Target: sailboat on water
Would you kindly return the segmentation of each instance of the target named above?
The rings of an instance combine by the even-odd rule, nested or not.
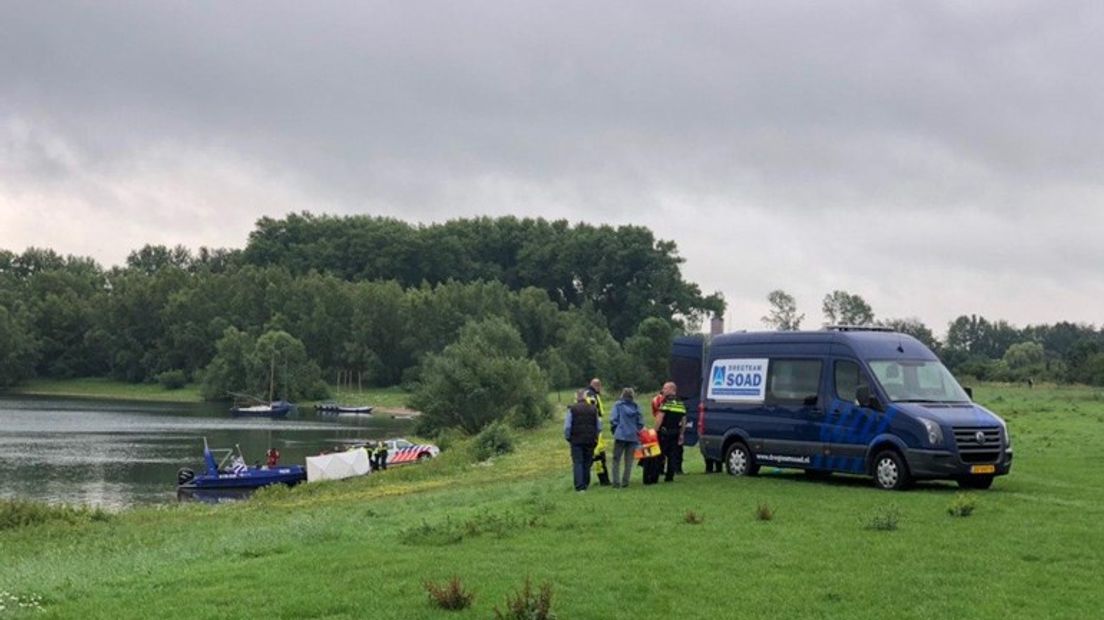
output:
[[[274,383],[275,357],[274,355],[270,363],[270,387],[267,401],[252,397],[245,396],[242,403],[242,395],[231,394],[240,400],[229,410],[234,417],[257,417],[284,418],[296,406],[285,399],[274,400],[275,387]],[[245,404],[250,402],[254,404]]]

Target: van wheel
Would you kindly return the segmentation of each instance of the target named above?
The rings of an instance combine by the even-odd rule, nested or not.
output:
[[[895,450],[884,450],[875,457],[873,465],[874,482],[877,487],[884,490],[902,490],[908,488],[911,483],[911,477],[908,471],[907,466],[902,457]]]
[[[738,441],[731,444],[726,453],[725,462],[726,471],[732,476],[755,475],[759,472],[759,466],[754,462],[754,458],[750,451],[744,443]]]
[[[994,480],[994,476],[974,476],[970,477],[959,478],[957,481],[960,487],[968,489],[977,489],[982,490],[990,488]]]

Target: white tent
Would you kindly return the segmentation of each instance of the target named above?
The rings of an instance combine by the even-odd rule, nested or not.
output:
[[[324,480],[334,480],[367,474],[370,470],[368,451],[362,447],[348,451],[306,458],[307,481],[312,482]]]

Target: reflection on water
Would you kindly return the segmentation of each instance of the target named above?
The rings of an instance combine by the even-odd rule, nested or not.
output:
[[[306,408],[286,420],[232,418],[225,406],[18,397],[0,397],[0,497],[14,497],[57,502],[93,504],[111,508],[176,500],[176,470],[183,466],[202,471],[202,441],[205,436],[213,448],[240,446],[250,464],[262,461],[269,446],[280,450],[283,463],[303,463],[305,457],[356,440],[402,436],[410,431],[411,421],[387,416],[318,416]]]

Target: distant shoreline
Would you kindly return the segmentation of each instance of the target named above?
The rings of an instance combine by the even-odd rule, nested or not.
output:
[[[217,401],[207,401],[201,398],[198,384],[189,384],[179,389],[169,390],[158,384],[130,383],[104,378],[77,378],[73,379],[35,379],[24,384],[0,390],[0,397],[12,397],[25,396],[170,403],[193,404],[217,404]],[[415,416],[421,413],[406,406],[407,394],[398,388],[377,388],[360,391],[342,391],[331,388],[335,394],[333,400],[345,404],[374,406],[374,415]],[[313,408],[317,401],[303,401],[295,404],[301,409]]]

